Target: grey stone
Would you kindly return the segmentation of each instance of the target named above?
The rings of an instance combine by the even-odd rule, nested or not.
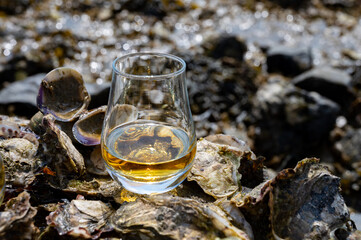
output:
[[[295,76],[305,71],[310,69],[312,66],[312,56],[308,48],[294,48],[282,46],[277,46],[270,49],[267,53],[267,69],[269,73],[277,72],[281,73],[286,76]]]
[[[334,125],[336,117],[340,109],[338,104],[322,96],[315,92],[307,92],[280,78],[272,78],[258,90],[254,100],[252,113],[255,120],[256,129],[254,138],[255,150],[258,153],[269,158],[275,155],[288,153],[295,160],[307,156],[307,152],[316,147],[324,140],[327,139],[330,131]]]
[[[343,71],[339,70],[329,67],[318,67],[304,73],[298,76],[292,80],[292,83],[299,87],[308,91],[314,91],[343,105],[350,102],[353,97],[352,88],[352,79],[350,75]]]

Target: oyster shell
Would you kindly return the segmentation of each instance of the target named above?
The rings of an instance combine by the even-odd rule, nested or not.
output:
[[[197,142],[197,152],[194,160],[194,164],[188,176],[189,181],[195,180],[207,194],[211,195],[216,198],[220,198],[230,196],[239,190],[241,175],[238,171],[241,165],[241,158],[246,157],[250,159],[255,159],[255,155],[250,150],[248,146],[243,142],[229,136],[221,135],[215,135]]]
[[[233,239],[250,239],[245,232],[237,228],[231,224],[226,214],[218,207],[211,203],[206,203],[186,198],[174,197],[167,195],[157,195],[146,198],[139,197],[136,201],[123,204],[110,219],[115,230],[127,236],[132,236],[138,239],[218,239],[224,237],[233,237]]]
[[[26,192],[22,192],[15,198],[10,199],[6,204],[5,211],[0,212],[0,238],[10,240],[20,240],[35,239],[38,233],[38,229],[34,225],[34,218],[37,212],[35,208],[30,205],[30,195]]]
[[[35,177],[34,173],[36,161],[37,146],[25,139],[19,138],[13,138],[1,141],[0,142],[0,157],[4,162],[5,170],[6,182],[9,186],[22,187],[27,187],[34,181]]]
[[[26,121],[14,118],[4,118],[4,116],[2,116],[0,120],[0,140],[2,139],[17,138],[24,138],[28,140],[34,144],[34,145],[38,146],[39,144],[37,135],[32,132],[26,127],[28,123],[28,121]]]
[[[107,106],[102,106],[92,110],[84,114],[77,120],[72,129],[75,139],[80,143],[87,146],[96,145],[100,144],[101,135],[103,122]]]
[[[79,73],[73,69],[64,67],[55,69],[48,73],[42,81],[38,92],[37,101],[38,108],[45,114],[52,114],[58,121],[71,121],[82,113],[83,110],[87,108],[90,102],[90,96],[85,88],[83,79],[80,73]]]
[[[286,169],[280,172],[275,178],[264,183],[257,187],[244,197],[231,199],[240,207],[242,212],[256,231],[254,233],[256,239],[268,239],[272,236],[276,238],[309,239],[310,235],[319,239],[330,239],[330,232],[345,224],[349,219],[349,213],[347,208],[340,193],[339,184],[339,178],[330,174],[326,167],[319,165],[317,159],[305,159],[297,164],[294,169]]]
[[[54,117],[48,114],[42,119],[42,124],[46,130],[46,132],[41,138],[45,156],[51,168],[55,170],[56,176],[52,179],[58,182],[62,185],[64,184],[66,179],[70,177],[74,177],[76,178],[84,174],[85,170],[85,166],[83,156],[79,152],[74,146],[70,138],[62,131],[56,126]]]
[[[67,186],[62,190],[66,192],[70,192],[87,196],[101,196],[109,198],[107,197],[114,197],[115,198],[119,196],[122,189],[122,187],[116,182],[113,179],[109,178],[95,178],[91,180],[79,180],[73,179],[69,181],[67,185]]]
[[[58,231],[59,235],[65,235],[77,238],[90,238],[95,239],[99,237],[103,232],[107,232],[113,230],[108,223],[108,218],[114,211],[109,205],[104,203],[100,201],[86,200],[73,200],[69,203],[63,204],[55,211],[50,213],[48,217],[46,217],[48,225],[54,227]]]
[[[86,159],[86,168],[87,172],[98,175],[103,176],[108,176],[108,173],[105,167],[105,162],[102,156],[101,149],[100,145],[99,145],[95,147],[91,153],[89,158]]]

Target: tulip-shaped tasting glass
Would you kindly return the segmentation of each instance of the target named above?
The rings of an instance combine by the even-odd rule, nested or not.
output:
[[[180,58],[172,55],[159,53],[134,53],[117,58],[113,63],[113,76],[107,111],[103,126],[101,144],[103,158],[105,159],[108,172],[114,179],[129,191],[142,194],[161,193],[173,189],[183,181],[190,170],[196,151],[196,138],[194,126],[190,110],[185,78],[185,62]]]

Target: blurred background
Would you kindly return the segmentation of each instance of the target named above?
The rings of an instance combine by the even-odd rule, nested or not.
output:
[[[0,114],[15,115],[29,118],[38,111],[35,100],[40,82],[47,72],[61,66],[73,67],[82,74],[92,97],[91,108],[106,104],[108,99],[109,83],[111,79],[111,63],[117,57],[129,52],[150,51],[171,53],[181,57],[187,62],[187,75],[189,95],[196,125],[198,138],[217,133],[233,135],[247,142],[258,156],[266,157],[265,164],[276,171],[293,166],[304,157],[317,157],[335,174],[341,177],[342,190],[347,203],[356,213],[352,216],[361,223],[361,200],[359,202],[361,179],[361,0],[211,0],[177,0],[173,1],[161,0],[0,0]]]

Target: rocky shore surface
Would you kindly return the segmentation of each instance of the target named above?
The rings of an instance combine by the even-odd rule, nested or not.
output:
[[[6,179],[5,199],[0,209],[0,236],[6,239],[68,239],[72,238],[127,239],[214,239],[218,238],[237,239],[359,239],[361,204],[360,200],[361,174],[361,5],[358,0],[334,0],[202,1],[170,1],[144,0],[128,1],[15,0],[0,2],[0,149],[0,156],[5,161]],[[187,181],[171,193],[152,197],[134,196],[117,186],[96,163],[97,148],[80,146],[64,128],[60,130],[50,117],[39,121],[40,133],[30,128],[29,121],[38,111],[36,99],[40,84],[46,73],[60,66],[72,67],[82,74],[91,99],[88,109],[96,108],[107,104],[111,75],[111,62],[118,56],[133,51],[155,51],[171,53],[182,57],[187,63],[188,90],[194,119],[199,140],[195,166]],[[213,173],[215,168],[231,174],[208,174],[198,170],[197,166]],[[62,150],[62,158],[55,153]],[[58,163],[65,165],[56,169]],[[136,213],[136,209],[145,209]]]

